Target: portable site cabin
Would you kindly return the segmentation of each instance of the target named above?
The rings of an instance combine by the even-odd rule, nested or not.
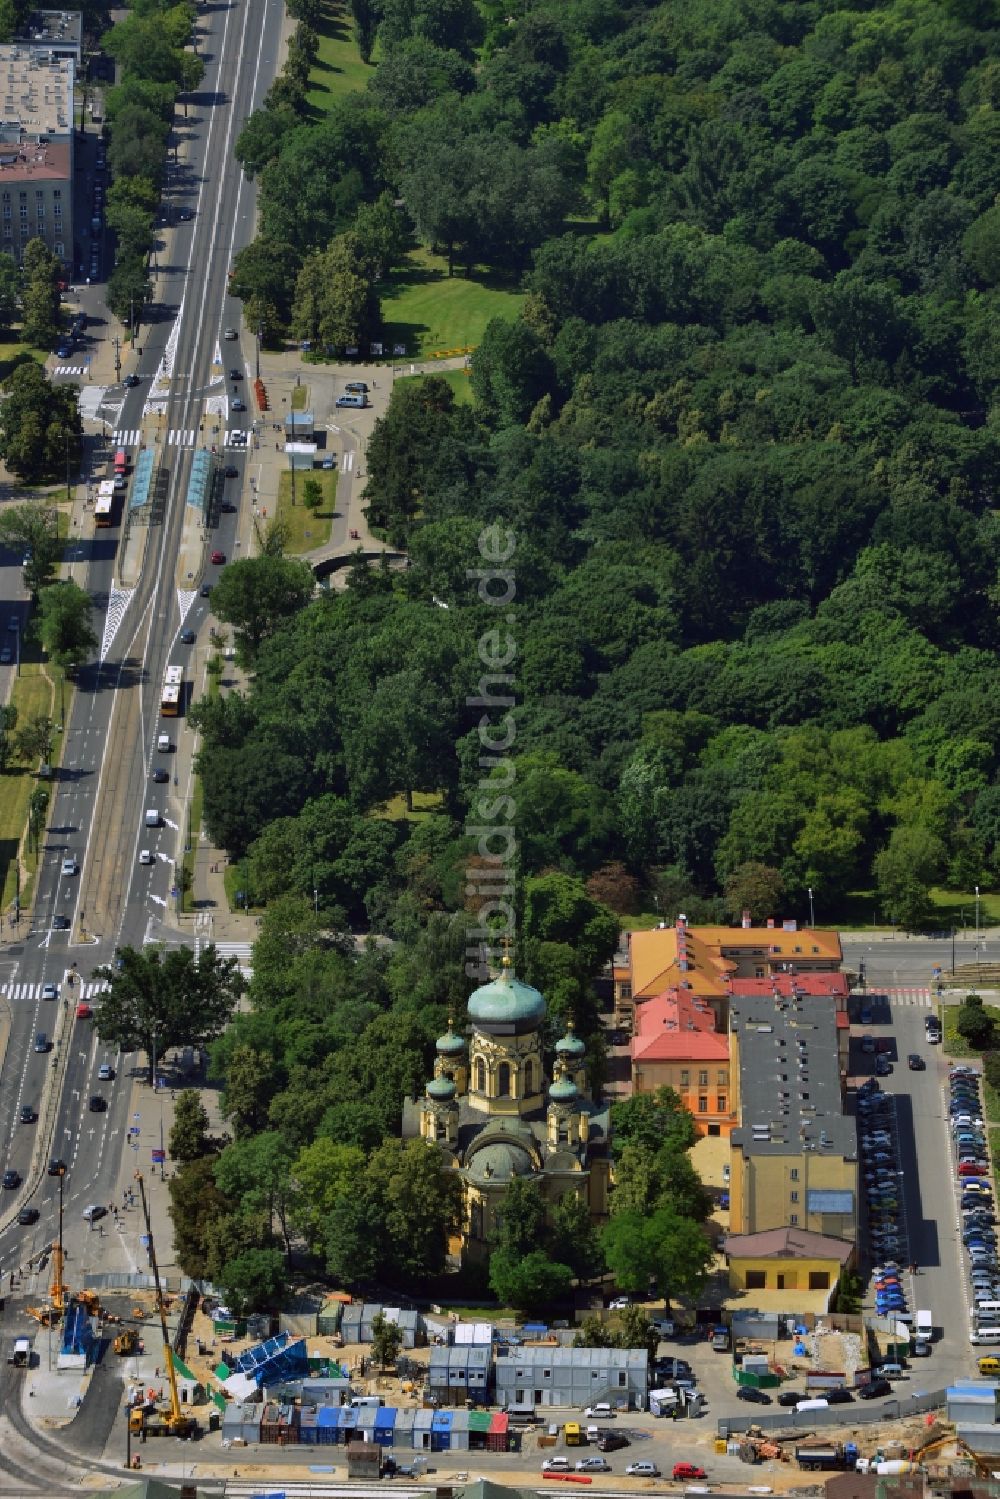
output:
[[[339,1444],[342,1440],[340,1429],[341,1408],[334,1406],[322,1406],[317,1408],[316,1423],[316,1435],[317,1445],[330,1446]]]
[[[337,1440],[339,1444],[344,1445],[354,1440],[358,1422],[358,1409],[345,1404],[336,1413],[338,1417]]]
[[[361,1303],[354,1303],[344,1307],[341,1319],[340,1330],[345,1343],[358,1343],[362,1341],[361,1332],[363,1307]]]
[[[449,1410],[445,1411],[434,1411],[431,1429],[431,1450],[435,1452],[451,1451],[451,1431],[453,1418],[457,1413]]]
[[[394,1430],[397,1414],[396,1408],[390,1407],[381,1407],[373,1412],[375,1418],[373,1435],[376,1442],[384,1448],[391,1448],[394,1444]]]
[[[462,1345],[432,1348],[428,1367],[428,1388],[431,1395],[442,1405],[464,1404],[470,1398],[479,1403],[485,1403],[493,1383],[493,1359],[490,1345]]]
[[[432,1426],[436,1412],[430,1409],[415,1410],[413,1429],[413,1450],[419,1452],[428,1452],[432,1450]]]
[[[362,1440],[366,1442],[373,1442],[377,1415],[383,1407],[366,1406],[358,1408],[357,1415],[358,1417],[352,1440]]]
[[[396,1452],[408,1453],[413,1451],[413,1433],[416,1410],[412,1407],[405,1407],[396,1409],[393,1431],[393,1447]]]
[[[301,1384],[301,1396],[303,1404],[339,1406],[349,1401],[351,1393],[350,1380],[346,1377],[326,1377],[322,1378],[303,1380]]]
[[[470,1448],[470,1412],[465,1409],[458,1409],[449,1413],[451,1417],[450,1428],[450,1450],[456,1452],[467,1452]]]
[[[261,1440],[260,1435],[263,1406],[260,1402],[235,1402],[227,1405],[222,1417],[221,1429],[223,1441],[258,1444]]]

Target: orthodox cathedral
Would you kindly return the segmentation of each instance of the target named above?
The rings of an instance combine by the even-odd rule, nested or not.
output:
[[[459,1172],[464,1186],[465,1224],[460,1249],[468,1259],[484,1259],[497,1236],[505,1191],[515,1176],[533,1180],[553,1206],[570,1190],[582,1197],[597,1222],[606,1219],[609,1183],[609,1110],[589,1098],[585,1065],[585,1046],[570,1027],[556,1045],[551,1081],[547,1082],[542,1048],[546,1006],[541,992],[517,979],[506,955],[499,976],[474,991],[468,1002],[469,1036],[460,1035],[452,1022],[436,1044],[434,1072],[422,1100],[406,1100],[403,1117],[403,1136],[419,1136],[441,1147],[447,1167]]]

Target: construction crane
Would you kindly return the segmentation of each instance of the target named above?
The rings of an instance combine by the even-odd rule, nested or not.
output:
[[[176,1375],[166,1319],[166,1305],[162,1291],[146,1194],[142,1174],[137,1172],[134,1179],[138,1182],[147,1238],[149,1257],[154,1279],[156,1303],[161,1327],[165,1365],[169,1382],[170,1400],[169,1407],[145,1404],[132,1408],[129,1417],[130,1433],[142,1435],[170,1435],[189,1438],[198,1432],[198,1423],[193,1416],[182,1411],[178,1393]]]
[[[59,1170],[58,1234],[56,1242],[50,1246],[52,1266],[52,1276],[49,1289],[49,1303],[42,1307],[27,1307],[27,1314],[44,1326],[55,1326],[61,1321],[66,1309],[69,1289],[63,1279],[65,1259],[63,1244],[63,1182],[65,1167]]]

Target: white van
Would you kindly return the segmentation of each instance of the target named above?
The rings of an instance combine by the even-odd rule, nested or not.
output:
[[[159,828],[161,820],[158,809],[147,809],[145,813],[145,826],[151,828]]]
[[[356,1396],[351,1399],[351,1407],[356,1409],[369,1408],[381,1408],[384,1404],[383,1398],[379,1396]]]
[[[796,1412],[806,1412],[816,1410],[824,1410],[829,1409],[829,1403],[826,1399],[820,1398],[807,1399],[797,1402],[795,1408]]]
[[[158,752],[169,752],[172,747],[169,735],[168,733],[160,733],[157,738],[157,742],[156,747]]]
[[[971,1344],[1000,1343],[1000,1325],[983,1325],[974,1329],[970,1334],[970,1340]]]
[[[993,1300],[987,1301],[976,1300],[975,1311],[977,1319],[990,1324],[1000,1324],[1000,1301]]]

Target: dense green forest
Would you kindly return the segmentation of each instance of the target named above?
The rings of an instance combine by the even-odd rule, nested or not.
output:
[[[312,601],[243,648],[255,671],[249,690],[202,707],[204,804],[211,833],[246,863],[252,898],[320,917],[303,949],[254,980],[255,1006],[222,1044],[229,1060],[245,1044],[268,1057],[257,1120],[369,1145],[398,1122],[398,1089],[425,1077],[432,1029],[465,994],[466,882],[484,795],[474,692],[484,670],[477,643],[497,622],[470,579],[484,526],[513,534],[514,760],[521,971],[593,1033],[590,972],[613,951],[617,915],[651,907],[696,918],[806,914],[810,886],[820,915],[837,914],[850,891],[874,889],[880,915],[915,928],[934,920],[929,889],[994,885],[1000,863],[997,483],[1000,298],[1000,18],[990,0],[680,4],[558,0],[475,6],[468,0],[355,0],[355,21],[375,61],[370,86],[318,122],[288,83],[244,130],[240,158],[260,176],[262,227],[239,272],[249,309],[271,328],[293,318],[319,256],[352,249],[360,266],[391,265],[407,238],[448,251],[456,272],[519,278],[529,295],[519,322],[491,324],[473,358],[470,406],[442,379],[398,382],[368,451],[368,516],[412,561],[403,577],[354,570],[346,593]],[[352,927],[398,938],[395,955],[330,956],[318,934]],[[365,1130],[344,1123],[349,1069]],[[379,1041],[391,1031],[399,1062],[382,1062]],[[300,286],[274,279],[279,264],[300,268]]]

